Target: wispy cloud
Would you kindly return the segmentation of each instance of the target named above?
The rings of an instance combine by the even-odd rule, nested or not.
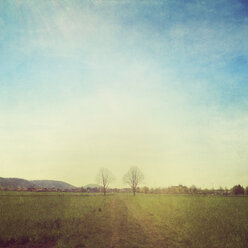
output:
[[[144,172],[157,178],[156,182],[152,179],[147,179],[147,183],[165,185],[176,183],[212,185],[213,181],[224,186],[234,184],[245,170],[247,140],[247,95],[248,86],[244,83],[248,74],[242,65],[248,58],[247,42],[248,22],[247,16],[241,14],[242,6],[239,1],[231,3],[223,0],[215,2],[190,1],[184,4],[180,1],[144,1],[139,4],[135,1],[111,2],[94,1],[82,3],[81,1],[43,1],[35,4],[31,1],[17,1],[0,5],[6,13],[0,22],[3,35],[0,48],[3,60],[0,64],[0,107],[1,139],[0,148],[5,151],[2,158],[5,176],[25,176],[29,167],[29,178],[36,177],[37,173],[42,173],[42,177],[55,177],[60,170],[59,178],[80,185],[82,180],[81,175],[84,171],[85,180],[94,180],[96,171],[103,165],[109,166],[118,176],[124,173],[127,165],[140,165]],[[78,173],[68,175],[68,164]],[[219,179],[219,172],[222,172],[226,179]],[[235,65],[240,71],[231,70]],[[241,183],[248,179],[243,177]]]

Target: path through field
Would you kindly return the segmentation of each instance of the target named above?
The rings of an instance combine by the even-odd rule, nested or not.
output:
[[[144,212],[139,209],[134,205],[130,199],[117,195],[112,198],[111,208],[112,228],[113,232],[110,247],[113,248],[120,248],[124,247],[137,248],[146,248],[159,247],[164,248],[168,247],[167,241],[165,236],[161,234],[158,226],[154,223],[151,215]]]

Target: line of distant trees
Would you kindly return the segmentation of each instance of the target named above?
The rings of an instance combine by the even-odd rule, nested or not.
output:
[[[244,187],[240,185],[236,185],[230,189],[221,187],[217,189],[210,189],[204,188],[206,189],[199,188],[193,185],[189,187],[183,185],[179,185],[177,186],[173,186],[161,188],[150,188],[146,186],[139,188],[137,188],[137,193],[154,194],[191,194],[212,195],[248,195],[248,185],[245,189]]]
[[[245,189],[242,185],[236,185],[230,189],[221,187],[217,189],[202,189],[193,185],[193,186],[189,187],[182,185],[165,187],[154,188],[145,186],[141,187],[137,187],[135,193],[152,194],[188,194],[211,195],[221,195],[225,196],[232,195],[248,195],[248,185]],[[0,187],[0,190],[5,191],[18,191],[41,192],[61,192],[84,193],[102,193],[106,195],[106,193],[130,193],[134,194],[132,188],[106,188],[105,191],[103,187],[81,187],[73,189],[67,189],[45,188],[34,188],[12,187]]]
[[[147,193],[158,194],[187,194],[220,195],[248,195],[248,186],[245,188],[239,184],[240,185],[236,185],[230,189],[221,187],[218,189],[204,189],[198,188],[193,185],[189,187],[181,185],[164,188],[150,188],[146,186],[140,188],[138,185],[143,182],[144,176],[140,169],[134,166],[129,169],[129,171],[124,175],[123,180],[124,182],[129,185],[130,189],[121,190],[117,189],[109,189],[109,185],[113,180],[113,175],[108,169],[104,168],[100,169],[97,178],[98,183],[102,184],[102,191],[105,196],[107,191],[112,192],[132,192],[135,197],[135,193],[142,193],[149,194]]]
[[[130,187],[121,189],[117,188],[110,188],[110,185],[114,179],[113,174],[109,170],[105,168],[101,168],[97,176],[97,182],[101,185],[98,187],[90,187],[86,188],[84,187],[68,189],[44,188],[34,188],[12,187],[1,187],[0,185],[0,190],[26,191],[43,192],[64,192],[103,193],[105,197],[107,192],[118,193],[127,193],[131,192],[134,196],[138,193],[151,194],[191,194],[214,195],[248,195],[248,186],[245,188],[239,184],[234,186],[230,189],[221,187],[218,189],[202,189],[197,187],[193,185],[189,187],[183,185],[173,186],[161,188],[150,188],[146,186],[140,188],[139,185],[144,181],[144,176],[141,170],[137,166],[132,166],[124,176],[123,181]]]

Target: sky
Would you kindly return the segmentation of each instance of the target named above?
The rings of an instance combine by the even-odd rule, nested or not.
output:
[[[0,0],[0,177],[16,177],[28,179],[46,179],[63,180],[76,186],[80,186],[96,182],[96,175],[101,167],[108,168],[115,176],[112,187],[124,187],[123,176],[131,166],[138,166],[144,174],[145,179],[142,185],[153,187],[164,187],[181,184],[202,187],[230,187],[236,184],[248,186],[248,2],[244,0],[190,0],[186,1],[178,0],[151,1],[145,0],[110,0],[106,1],[54,0],[33,1],[29,0]]]

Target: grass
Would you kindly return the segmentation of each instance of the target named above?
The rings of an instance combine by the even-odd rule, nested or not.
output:
[[[30,244],[34,247],[54,247],[77,248],[81,247],[110,248],[150,248],[154,247],[189,248],[246,248],[248,243],[248,197],[237,197],[174,195],[138,195],[134,197],[127,194],[115,194],[104,196],[100,195],[61,193],[34,193],[12,192],[0,192],[0,247],[18,247],[26,247]]]
[[[229,248],[248,247],[248,210],[247,206],[248,202],[248,197],[194,196],[165,196],[151,195],[147,197],[139,196],[135,199],[132,200],[132,204],[135,205],[136,210],[150,216],[150,221],[157,226],[162,236],[167,237],[167,243],[169,247],[187,247],[198,248],[202,247],[211,248]]]

